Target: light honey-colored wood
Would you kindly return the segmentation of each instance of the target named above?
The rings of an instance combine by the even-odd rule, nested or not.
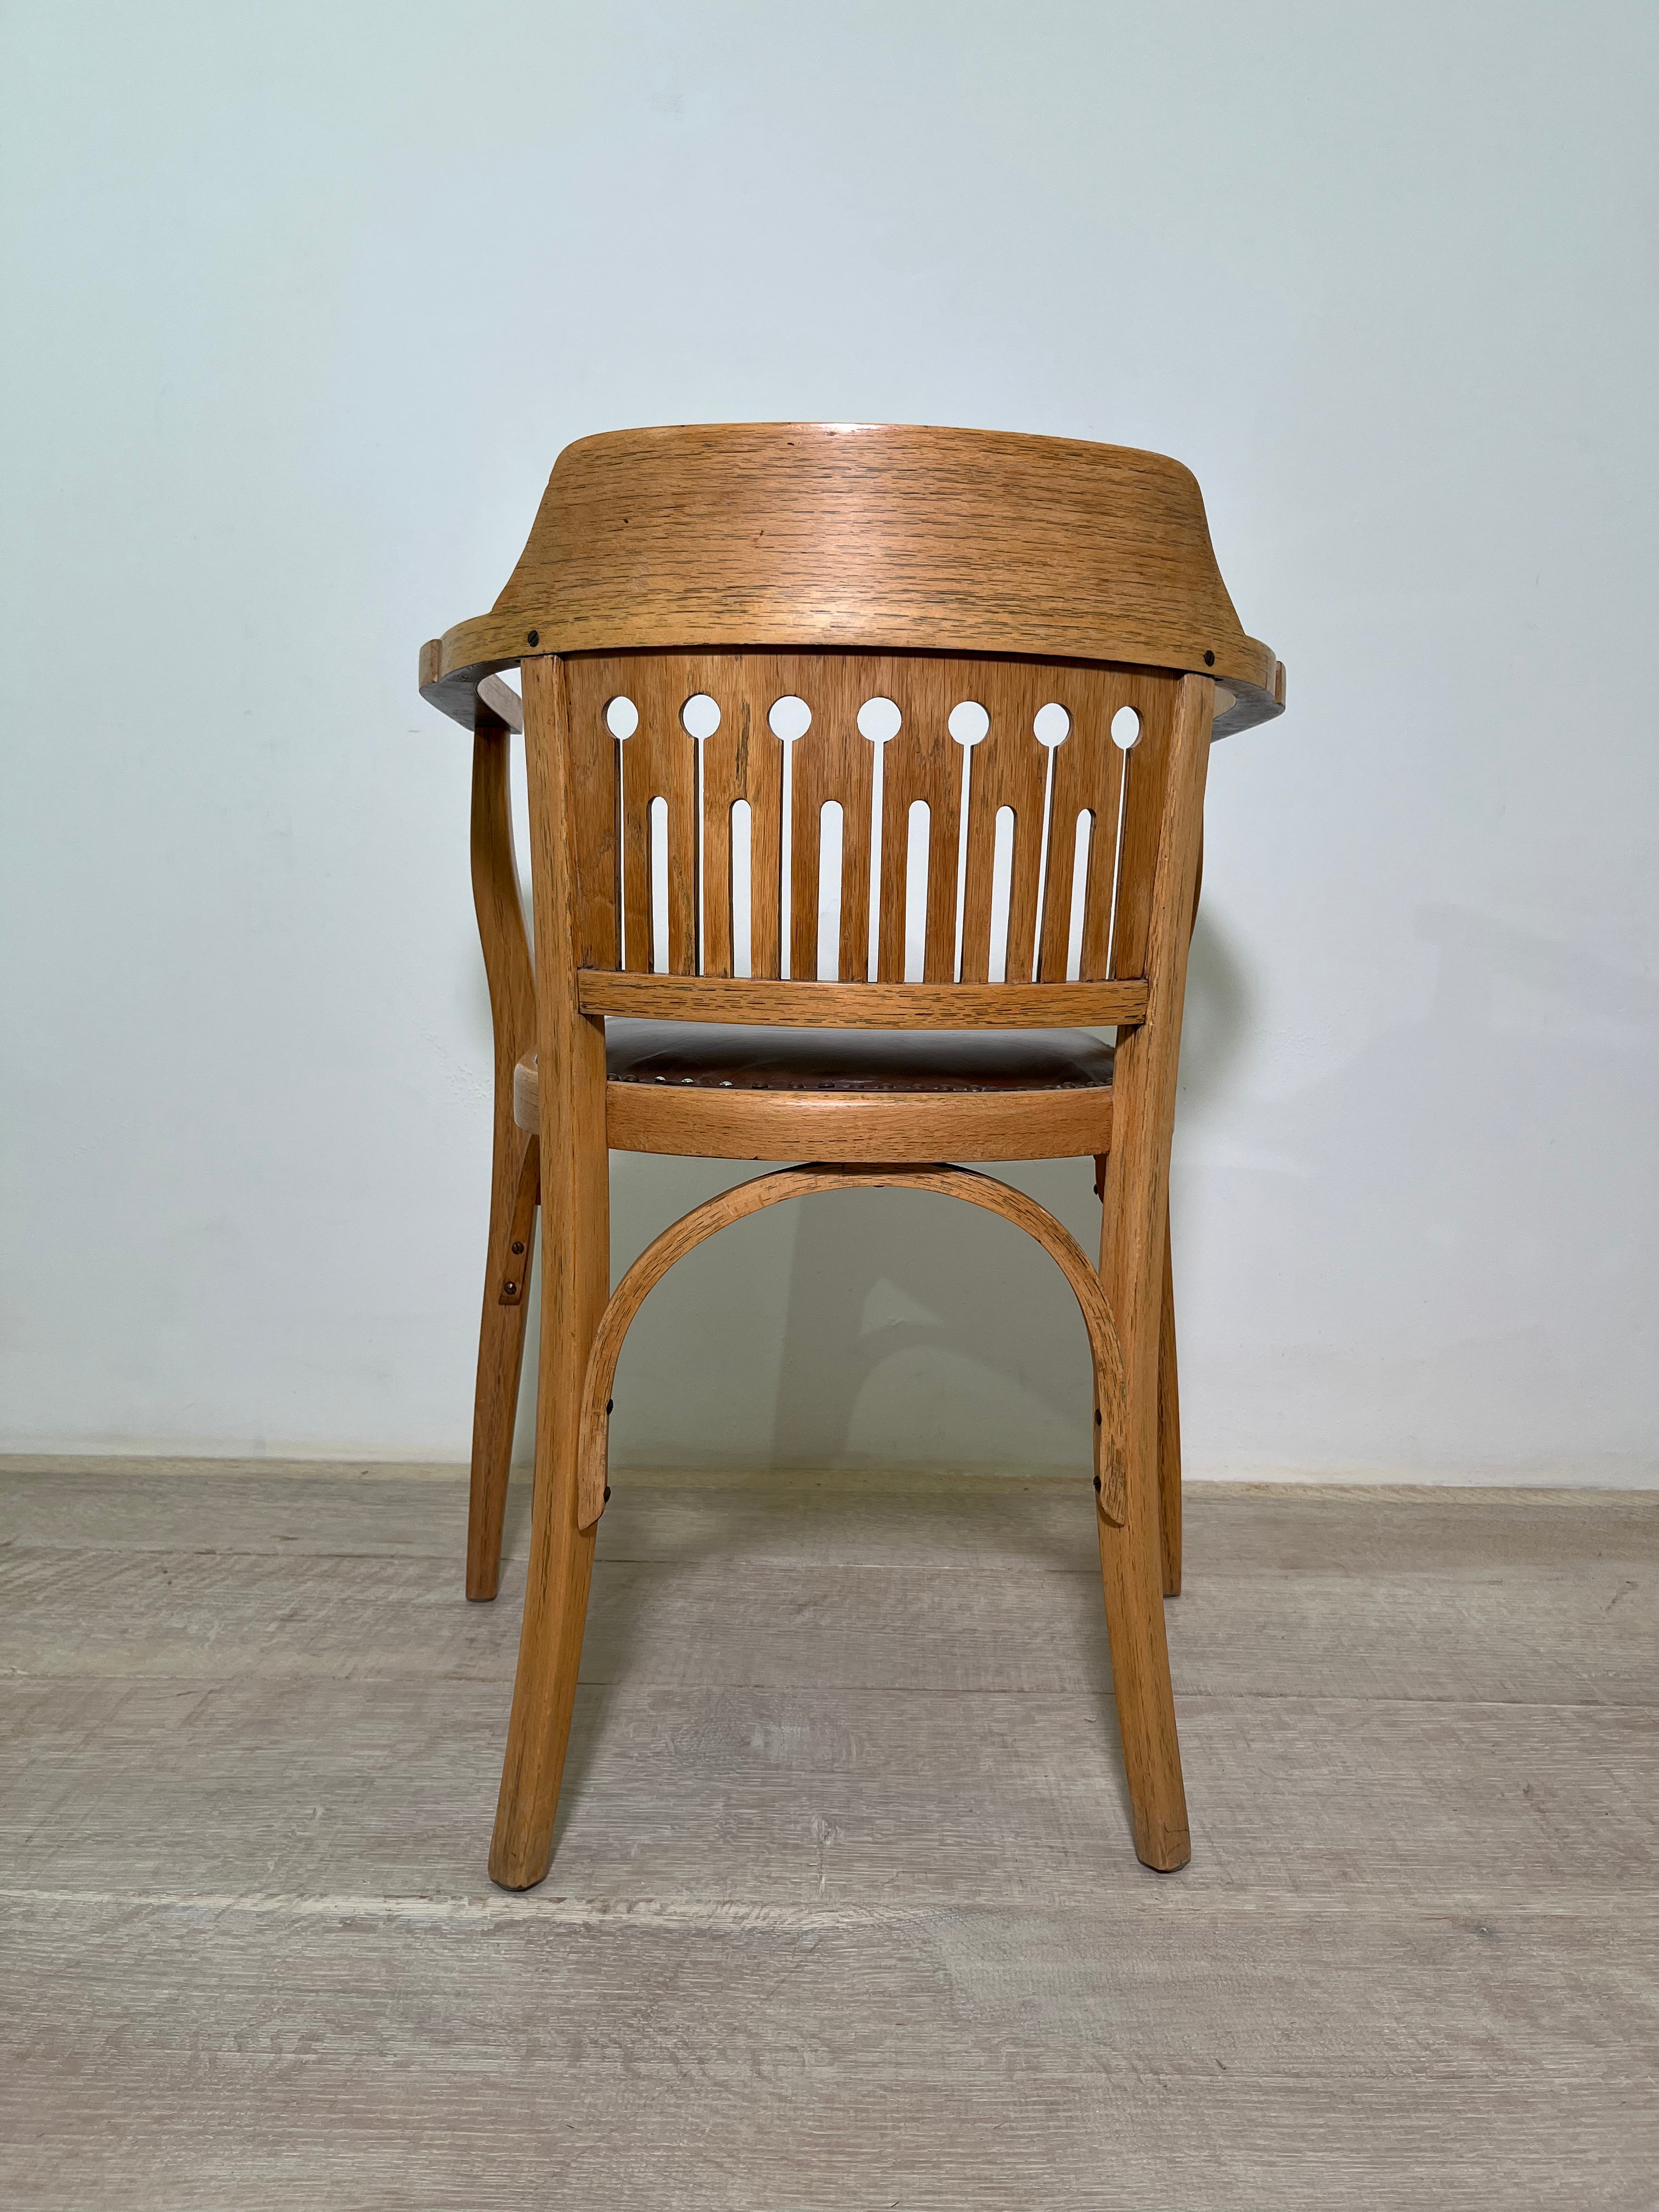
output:
[[[509,796],[509,724],[482,695],[476,702],[471,827],[471,866],[475,904],[490,996],[495,1054],[495,1098],[491,1198],[475,1395],[466,1583],[468,1597],[483,1601],[497,1594],[501,1528],[524,1348],[525,1317],[520,1301],[501,1297],[503,1282],[527,1279],[534,1243],[533,1147],[515,1123],[513,1091],[514,1066],[536,1037],[536,994],[520,895]],[[494,684],[489,696],[506,695],[497,704],[519,705],[506,686]],[[523,1187],[527,1171],[533,1180],[527,1204]]]
[[[902,1095],[704,1088],[611,1081],[606,1088],[605,1120],[609,1148],[669,1156],[745,1159],[813,1158],[827,1150],[848,1161],[1000,1160],[1069,1157],[1103,1149],[1110,1143],[1110,1088]],[[527,1058],[515,1069],[513,1090],[515,1115],[526,1131],[539,1127],[539,1079],[536,1060]]]
[[[1146,1020],[1120,1039],[1114,1081],[1114,1133],[1107,1164],[1100,1272],[1121,1336],[1126,1373],[1127,1510],[1123,1526],[1100,1525],[1101,1553],[1115,1684],[1139,1856],[1145,1863],[1169,1870],[1187,1863],[1191,1848],[1175,1720],[1162,1601],[1158,1401],[1161,1306],[1164,1277],[1168,1163],[1208,747],[1212,686],[1206,678],[1182,679],[1166,733],[1161,720],[1151,720],[1132,757],[1126,813],[1137,810],[1137,835],[1156,848],[1145,899],[1133,910],[1129,957],[1143,961],[1150,999]],[[1164,769],[1162,805],[1136,799],[1144,750]],[[1126,866],[1142,866],[1144,850],[1126,840]]]
[[[609,1301],[593,1341],[582,1399],[578,1520],[584,1528],[598,1522],[610,1493],[607,1485],[608,1425],[615,1370],[629,1329],[645,1298],[678,1260],[730,1224],[786,1200],[852,1188],[908,1188],[956,1197],[1009,1220],[1038,1242],[1057,1262],[1077,1298],[1090,1340],[1096,1392],[1095,1487],[1099,1512],[1109,1522],[1121,1524],[1124,1514],[1123,1376],[1115,1329],[1096,1272],[1070,1232],[1036,1200],[994,1178],[939,1164],[924,1170],[886,1166],[863,1168],[814,1164],[763,1176],[718,1194],[663,1231],[631,1266]]]
[[[921,426],[800,424],[684,426],[615,433],[580,441],[560,455],[525,550],[493,612],[446,633],[434,684],[508,665],[530,653],[725,646],[1030,654],[1052,659],[1105,659],[1213,674],[1235,696],[1225,727],[1243,728],[1281,709],[1282,683],[1273,652],[1244,635],[1215,563],[1200,489],[1188,470],[1163,456],[1082,441]]]
[[[526,1149],[513,1211],[511,1233],[504,1273],[498,1291],[498,1302],[504,1305],[521,1304],[526,1297],[532,1255],[535,1224],[540,1201],[539,1139],[532,1133]]]
[[[1133,1025],[1144,1017],[1147,992],[1141,980],[1083,983],[776,983],[711,975],[684,977],[583,971],[578,977],[579,1000],[585,1014],[694,1021],[850,1029],[923,1025],[960,1030]]]
[[[1157,1389],[1158,1424],[1158,1487],[1163,1591],[1165,1597],[1179,1596],[1182,1588],[1182,1498],[1177,1357],[1170,1234],[1166,1201],[1163,1283],[1160,1301],[1158,1364]]]
[[[905,1096],[713,1090],[612,1083],[606,1092],[608,1142],[615,1149],[680,1156],[765,1160],[832,1158],[851,1161],[989,1161],[1079,1156],[1105,1149],[1110,1142],[1113,1093],[1108,1088]]]
[[[577,932],[576,799],[570,783],[568,708],[562,665],[546,657],[526,665],[524,693],[534,878],[540,1064],[553,1073],[540,1087],[540,1144],[544,1231],[532,1528],[520,1654],[490,1863],[492,1876],[508,1888],[529,1887],[545,1874],[579,1668],[592,1567],[592,1533],[578,1523],[576,1494],[579,1399],[592,1338],[607,1297],[609,1259],[608,1164],[605,1133],[605,1065],[603,1026],[580,1012],[573,952]]]
[[[994,974],[1006,987],[1104,981],[1112,943],[1125,755],[1109,734],[1120,708],[1166,721],[1172,680],[1129,667],[914,653],[630,653],[575,657],[567,667],[579,816],[579,964],[586,969],[728,984],[788,976],[799,986],[900,988],[912,965],[917,988],[981,989]],[[820,857],[826,807],[840,811],[839,927],[835,947],[820,945]],[[749,975],[736,978],[742,910],[732,861],[733,807],[740,798],[750,805]],[[1005,935],[993,946],[997,816],[1012,815],[1012,856]],[[926,896],[908,884],[910,813],[927,809]],[[778,703],[797,699],[810,709],[810,727],[786,741],[772,727]],[[719,727],[698,740],[685,726],[689,702],[702,694],[715,703]],[[976,744],[952,735],[952,711],[973,704],[990,725]],[[860,711],[877,702],[899,726],[885,740],[864,734]],[[662,812],[665,870],[659,884],[652,861],[653,809]],[[1090,824],[1088,866],[1079,885],[1073,859],[1084,819]],[[1155,806],[1161,785],[1155,764],[1136,777]],[[922,924],[919,947],[907,944],[907,913],[914,902]],[[619,707],[638,718],[632,735],[615,735]],[[1063,737],[1038,736],[1046,715],[1060,717]]]
[[[1122,449],[960,432],[768,424],[635,433],[585,441],[562,455],[526,551],[494,614],[422,650],[422,689],[443,710],[503,738],[519,708],[496,672],[518,663],[532,791],[539,1004],[530,1054],[519,999],[496,1007],[497,1111],[519,1125],[496,1176],[507,1259],[528,1256],[525,1213],[539,1181],[547,1213],[535,1506],[525,1623],[490,1869],[506,1887],[533,1885],[547,1868],[585,1620],[611,1374],[632,1311],[679,1250],[775,1195],[876,1181],[949,1189],[1016,1217],[1030,1202],[944,1163],[1095,1154],[1105,1182],[1101,1267],[1088,1269],[1041,1208],[1026,1223],[1073,1279],[1096,1350],[1101,1570],[1137,1853],[1156,1868],[1180,1866],[1190,1850],[1160,1597],[1181,1583],[1180,1452],[1167,1201],[1169,1141],[1208,742],[1281,710],[1283,667],[1241,629],[1216,569],[1195,483],[1176,463]],[[1007,1073],[935,1051],[932,1077],[882,1059],[848,1076],[775,1047],[702,1066],[678,1047],[618,1043],[617,1078],[606,1081],[604,1022],[611,1016],[818,1029],[1115,1027],[1119,1067],[1029,1057]],[[812,1164],[727,1194],[664,1234],[606,1307],[607,1148]],[[842,812],[840,923],[821,934],[820,831],[830,803]],[[505,805],[504,757],[479,771],[495,882]],[[491,1353],[490,1441],[503,1476],[511,1411],[501,1352]],[[1006,943],[994,942],[998,816],[1012,817]],[[522,1313],[522,1279],[495,1265],[490,1283],[498,1334]],[[499,1550],[500,1495],[480,1492],[470,1558]],[[927,897],[906,880],[911,811],[928,816]],[[860,729],[860,710],[878,698],[897,707],[899,729],[878,745]],[[982,706],[989,727],[970,745],[951,732],[953,708]],[[793,696],[807,702],[810,726],[784,741],[773,710]],[[733,843],[738,802],[749,811],[747,912]],[[1139,716],[1139,740],[1126,751],[1110,734],[1121,707]],[[694,736],[686,702],[705,693],[715,727]],[[665,870],[653,860],[653,810],[665,817]],[[1037,738],[1053,708],[1066,712],[1062,742]],[[1121,1391],[1099,1347],[1121,1337]]]

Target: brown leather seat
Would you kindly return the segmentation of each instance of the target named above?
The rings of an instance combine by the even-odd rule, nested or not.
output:
[[[607,1023],[608,1133],[612,1146],[730,1157],[794,1157],[800,1148],[780,1134],[781,1152],[765,1148],[768,1114],[756,1093],[782,1094],[777,1106],[798,1113],[804,1095],[820,1101],[821,1158],[890,1157],[895,1123],[880,1111],[882,1101],[925,1095],[936,1099],[951,1123],[928,1156],[989,1158],[1050,1156],[1056,1115],[1085,1135],[1071,1151],[1106,1149],[1115,1049],[1088,1031],[1075,1030],[939,1031],[772,1028],[611,1018]],[[531,1054],[515,1072],[514,1114],[521,1127],[538,1127],[537,1055]],[[735,1092],[750,1102],[734,1117]],[[951,1114],[952,1100],[963,1101],[965,1113]]]

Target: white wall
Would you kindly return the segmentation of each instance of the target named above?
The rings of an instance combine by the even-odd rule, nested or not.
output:
[[[4,30],[7,366],[3,1441],[11,1447],[459,1457],[465,1454],[487,1170],[488,1013],[466,881],[467,744],[414,694],[418,642],[491,602],[517,553],[556,451],[585,432],[658,421],[824,416],[980,424],[1151,446],[1195,468],[1241,617],[1289,663],[1291,713],[1216,754],[1178,1140],[1176,1229],[1189,1464],[1194,1471],[1655,1480],[1656,765],[1651,722],[1657,12],[1650,5],[1285,7],[1003,4],[339,5],[32,6]],[[1081,1332],[1060,1278],[1002,1224],[917,1195],[858,1194],[769,1214],[690,1260],[641,1321],[618,1389],[618,1462],[1084,1463],[1088,1402]],[[617,1158],[617,1260],[738,1169]],[[1092,1238],[1086,1165],[1014,1171]]]

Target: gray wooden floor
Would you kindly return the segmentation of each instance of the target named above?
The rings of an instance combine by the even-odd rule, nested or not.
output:
[[[1083,1482],[850,1477],[621,1479],[605,1523],[554,1872],[538,1893],[508,1899],[483,1875],[523,1583],[516,1563],[494,1607],[460,1596],[464,1486],[447,1477],[32,1462],[1,1474],[0,2199],[13,2212],[373,2208],[1652,2208],[1659,2200],[1656,1625],[1659,1498],[1581,1493],[1207,1488],[1189,1496],[1188,1593],[1169,1610],[1195,1856],[1174,1878],[1140,1869],[1128,1842],[1088,1491]]]

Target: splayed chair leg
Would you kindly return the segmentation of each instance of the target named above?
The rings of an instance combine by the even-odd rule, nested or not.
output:
[[[1181,1595],[1182,1561],[1182,1494],[1176,1326],[1170,1231],[1166,1218],[1160,1320],[1158,1390],[1158,1481],[1160,1519],[1162,1587],[1166,1598]]]
[[[533,1507],[524,1620],[489,1868],[495,1881],[513,1890],[532,1887],[547,1873],[576,1689],[593,1558],[594,1529],[580,1528],[577,1498],[582,1381],[609,1288],[610,1243],[605,1024],[580,1015],[572,951],[575,873],[565,694],[561,665],[546,656],[522,664],[531,819],[536,880],[539,1133],[544,1246]]]

